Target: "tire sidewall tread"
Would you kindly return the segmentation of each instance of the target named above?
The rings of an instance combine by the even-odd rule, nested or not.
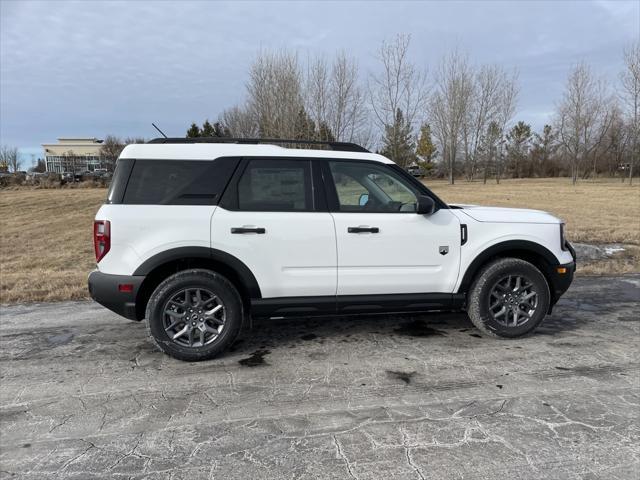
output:
[[[512,339],[525,336],[533,332],[545,318],[550,304],[550,293],[547,280],[537,267],[524,260],[510,257],[495,260],[483,268],[474,281],[469,291],[467,313],[474,326],[486,336],[498,338]],[[536,284],[539,304],[533,319],[519,327],[504,327],[493,320],[489,313],[486,298],[490,294],[489,290],[500,276],[511,274],[517,275],[518,273],[525,275]]]
[[[147,332],[152,342],[158,349],[171,356],[180,360],[195,362],[212,359],[221,353],[234,342],[242,327],[244,315],[243,303],[239,293],[233,284],[223,276],[210,270],[202,269],[188,269],[176,273],[168,277],[158,285],[150,297],[146,310],[145,321]],[[195,348],[180,346],[167,337],[162,324],[162,308],[167,300],[176,292],[186,287],[194,288],[198,286],[210,289],[223,301],[226,311],[225,327],[222,331],[221,337],[208,346]]]

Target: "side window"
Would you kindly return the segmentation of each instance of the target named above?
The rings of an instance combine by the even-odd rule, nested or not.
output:
[[[280,212],[297,211],[309,211],[313,209],[310,162],[305,160],[250,160],[238,183],[238,209],[246,211],[276,211]]]
[[[365,162],[329,162],[330,168],[334,182],[339,204],[339,210],[346,212],[376,212],[381,213],[404,212],[415,212],[418,192],[415,187],[400,177],[397,173],[383,165],[377,165]]]
[[[235,158],[221,158],[216,160],[136,160],[129,176],[122,203],[127,204],[185,205],[216,205],[239,160]],[[116,182],[126,182],[127,180],[116,175],[112,181]]]

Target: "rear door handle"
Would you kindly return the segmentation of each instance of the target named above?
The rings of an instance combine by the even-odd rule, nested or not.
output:
[[[266,232],[265,228],[259,227],[235,227],[231,228],[231,233],[234,234],[244,234],[248,233],[265,234]]]
[[[348,233],[379,233],[379,228],[377,227],[371,227],[359,226],[357,227],[348,227]]]

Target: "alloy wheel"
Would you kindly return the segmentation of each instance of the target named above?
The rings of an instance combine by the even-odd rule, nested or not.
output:
[[[172,341],[182,346],[194,348],[206,346],[218,338],[225,326],[226,314],[225,306],[217,296],[209,290],[200,288],[190,288],[181,290],[170,298],[166,303],[163,310],[163,326],[166,333]]]
[[[506,327],[518,327],[523,325],[529,321],[534,315],[538,306],[538,294],[535,289],[533,283],[525,277],[520,275],[508,275],[496,282],[490,292],[489,299],[489,313],[496,322]]]

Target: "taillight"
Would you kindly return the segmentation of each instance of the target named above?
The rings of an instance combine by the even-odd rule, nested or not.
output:
[[[110,221],[102,220],[96,220],[94,223],[94,246],[96,261],[97,263],[110,251]]]

